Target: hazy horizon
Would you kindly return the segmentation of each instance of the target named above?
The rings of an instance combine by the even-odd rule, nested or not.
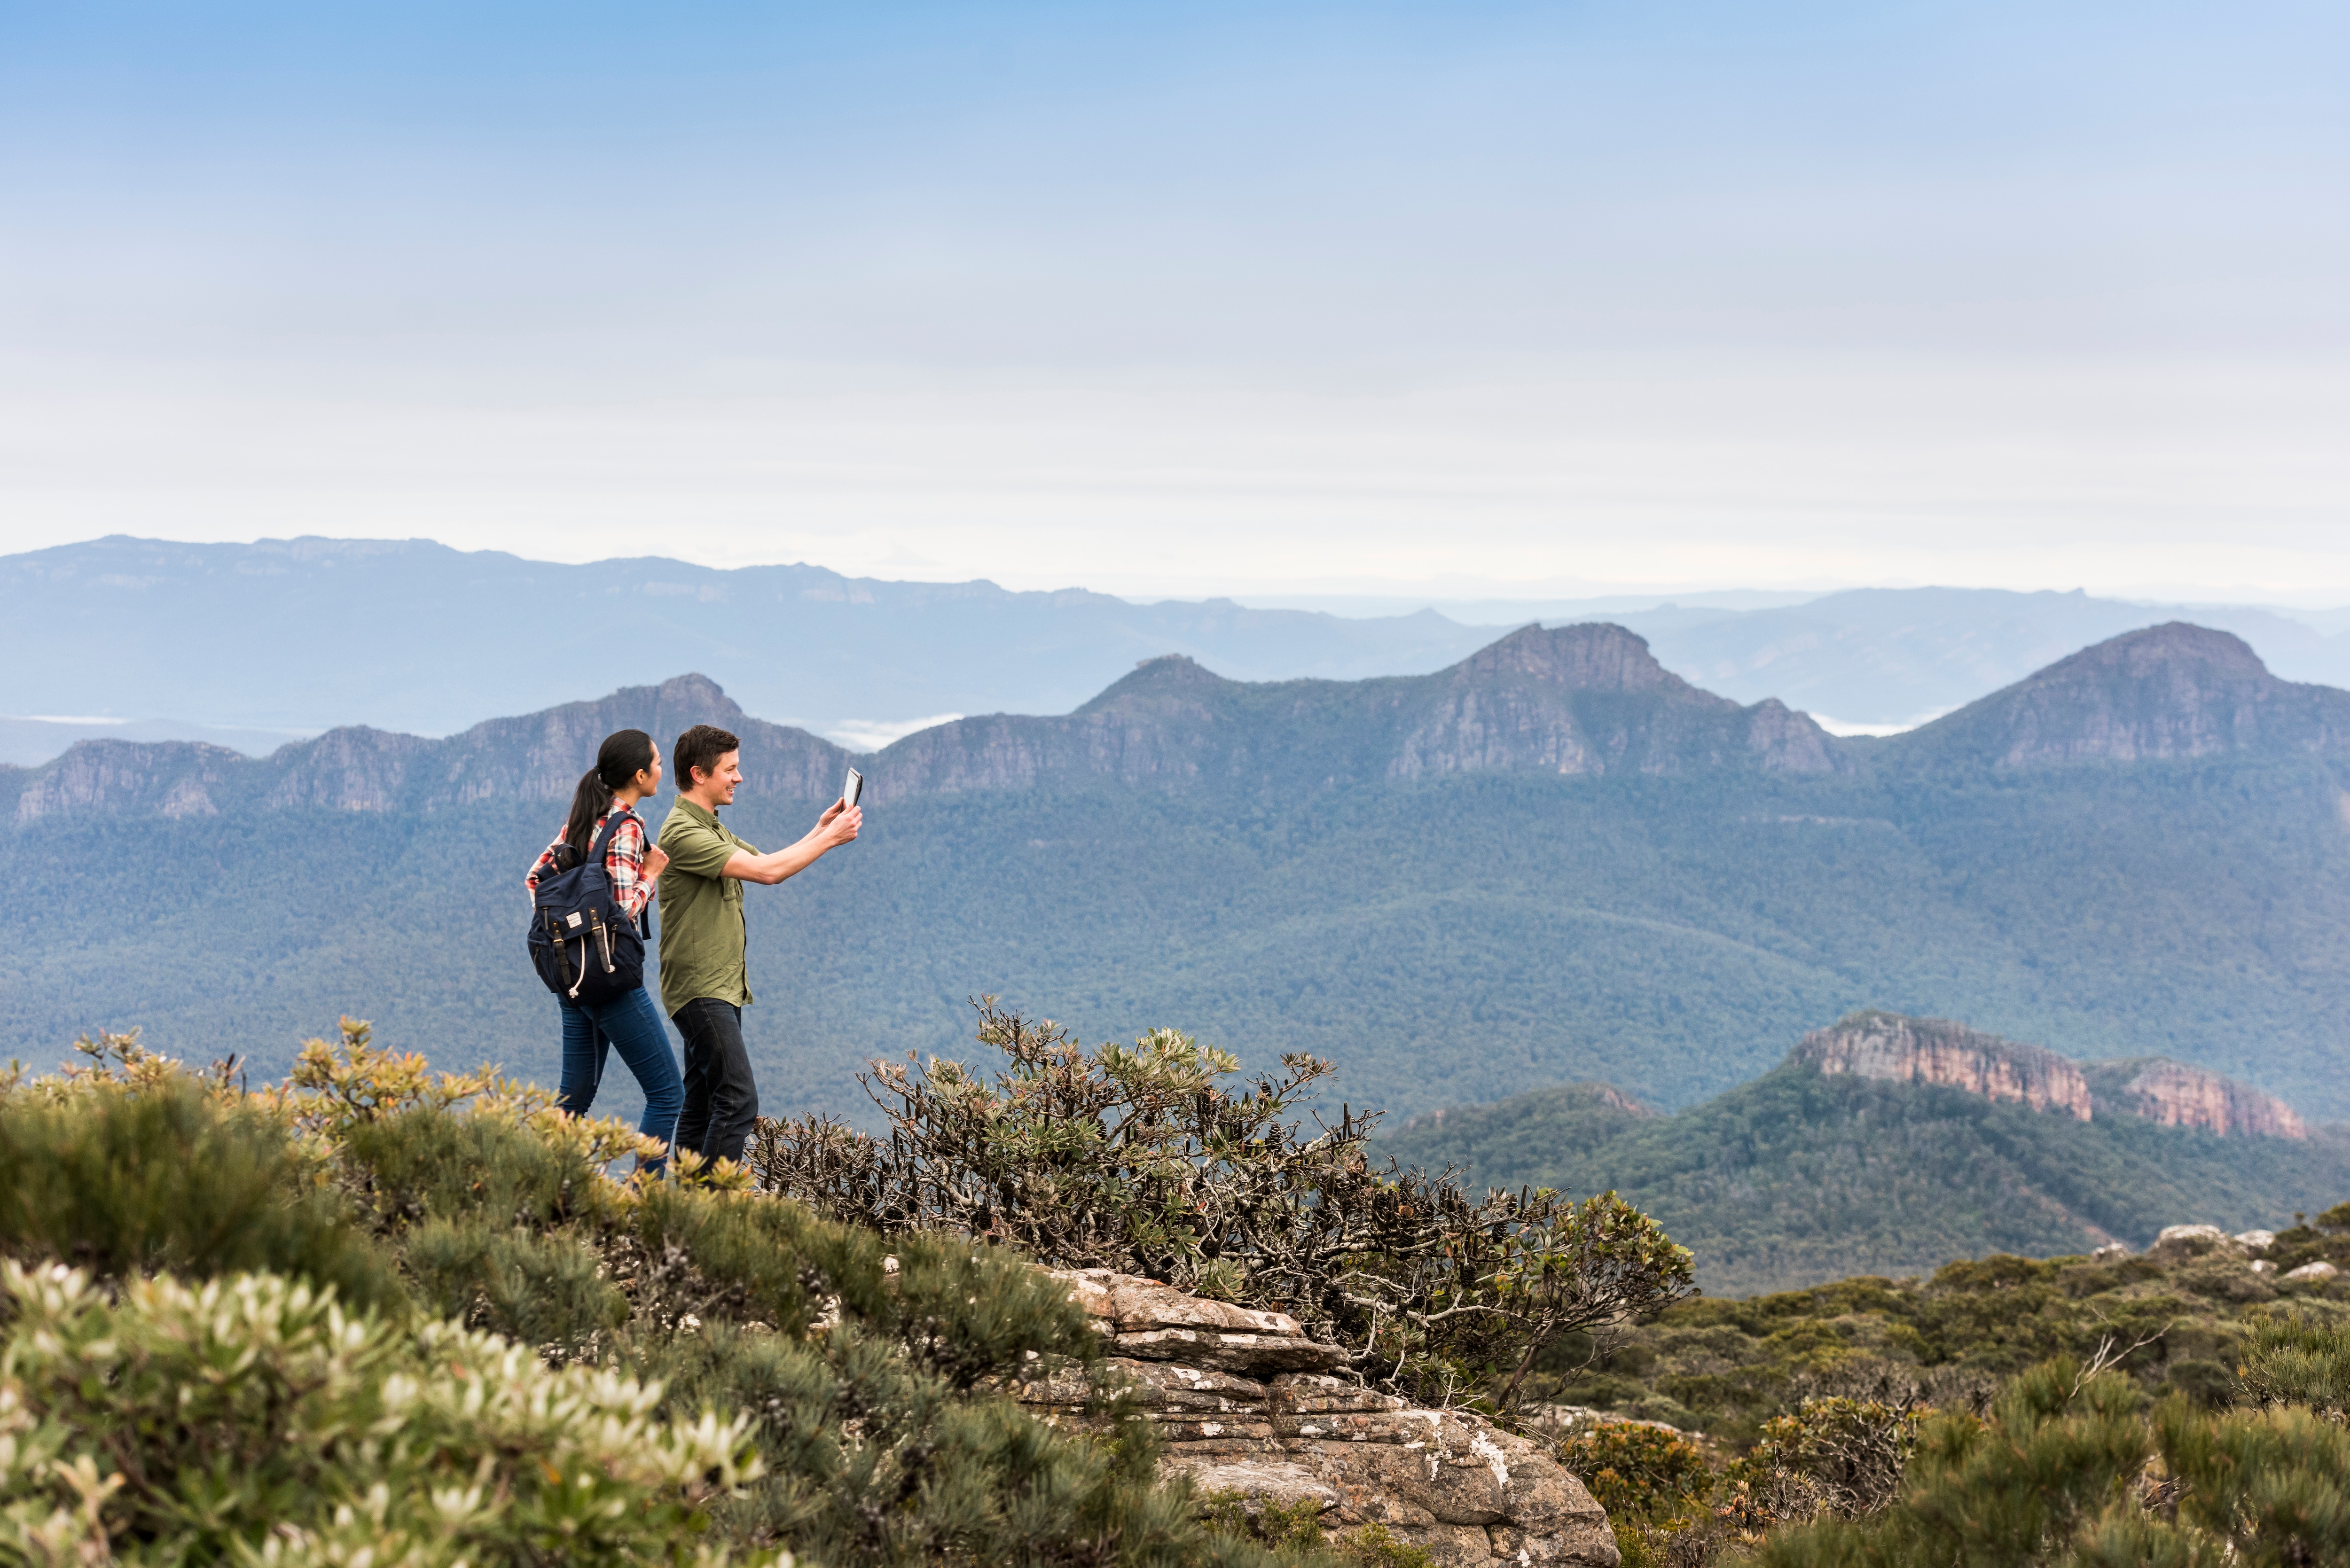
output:
[[[1666,601],[1740,611],[1794,606],[1839,594],[1866,591],[1953,590],[2033,594],[2070,593],[2155,607],[2251,607],[2312,613],[2350,610],[2350,588],[2267,591],[2257,587],[2176,585],[2113,592],[2085,587],[2021,587],[2012,583],[1887,580],[1761,585],[1722,578],[1632,583],[1569,579],[1529,583],[1449,575],[1417,585],[1391,580],[1332,577],[1303,585],[1271,587],[1231,586],[1194,591],[1111,588],[1066,577],[1022,578],[1017,573],[988,573],[946,577],[849,571],[819,558],[712,559],[668,547],[597,555],[460,543],[422,535],[406,536],[311,534],[182,537],[174,535],[115,533],[0,548],[0,557],[117,538],[192,545],[291,545],[308,540],[350,545],[425,544],[463,553],[489,553],[556,565],[597,565],[638,558],[670,560],[709,570],[732,572],[793,566],[833,572],[846,578],[912,584],[988,583],[1013,592],[1095,592],[1139,605],[1230,600],[1249,607],[1308,609],[1354,618],[1405,615],[1430,608],[1455,619],[1473,608],[1534,610],[1544,604],[1571,605],[1580,610],[1639,609]],[[14,528],[0,523],[0,547],[11,544]]]
[[[321,12],[267,1],[195,15],[146,3],[7,11],[0,36],[0,549],[122,533],[179,538],[423,535],[560,560],[658,552],[716,565],[806,558],[849,574],[1170,596],[1422,592],[1487,597],[1938,582],[2178,599],[2350,598],[2350,319],[2345,12],[2272,0],[2231,7],[1824,3],[1662,10],[1589,5],[752,7],[650,14],[595,6]]]

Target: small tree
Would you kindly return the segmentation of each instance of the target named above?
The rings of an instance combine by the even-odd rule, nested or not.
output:
[[[1434,1403],[1476,1396],[1511,1408],[1542,1348],[1574,1332],[1604,1345],[1607,1334],[1694,1293],[1690,1254],[1613,1192],[1575,1203],[1545,1189],[1471,1198],[1451,1168],[1435,1174],[1373,1163],[1366,1145],[1379,1117],[1343,1109],[1335,1123],[1305,1111],[1331,1064],[1297,1054],[1232,1090],[1237,1059],[1170,1029],[1087,1052],[1060,1026],[998,1008],[993,997],[980,999],[978,1040],[1003,1052],[1006,1064],[991,1078],[953,1062],[880,1063],[861,1080],[889,1121],[887,1137],[870,1138],[828,1118],[762,1123],[750,1157],[756,1182],[843,1220],[892,1232],[942,1231],[1010,1245],[1053,1267],[1104,1267],[1296,1316],[1310,1332],[1343,1345],[1358,1379]]]

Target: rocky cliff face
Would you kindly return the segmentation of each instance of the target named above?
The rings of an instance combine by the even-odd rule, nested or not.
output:
[[[1825,1074],[1846,1074],[1879,1080],[1936,1084],[1956,1087],[1994,1101],[2010,1101],[2081,1119],[2122,1116],[2230,1137],[2309,1137],[2299,1114],[2270,1095],[2202,1069],[2156,1057],[2079,1064],[2040,1047],[2012,1042],[1952,1023],[1870,1011],[1805,1036],[1789,1057]]]
[[[911,735],[862,763],[876,801],[1095,780],[1158,792],[1212,786],[1310,792],[1353,784],[1512,771],[1587,776],[1816,775],[1853,771],[1857,753],[1773,700],[1743,708],[1664,670],[1640,638],[1617,626],[1523,628],[1438,674],[1357,681],[1232,682],[1176,655],[1149,660],[1072,714],[1052,717],[994,714],[958,721]],[[744,737],[745,768],[759,794],[817,803],[831,797],[852,754],[804,732],[751,719],[706,677],[687,676],[428,740],[361,729],[338,731],[257,763],[211,748],[88,742],[40,771],[0,770],[0,811],[13,794],[20,823],[62,809],[198,815],[247,794],[271,806],[361,811],[420,809],[502,798],[561,801],[610,729],[643,727],[665,743],[690,722],[718,722]],[[2350,752],[2350,693],[2278,680],[2234,636],[2177,623],[2128,634],[2085,650],[1970,707],[1865,754],[1894,769],[1986,763],[2009,768],[2283,753]]]
[[[1609,624],[1522,629],[1429,681],[1439,683],[1417,696],[1418,713],[1386,771],[1396,777],[1530,767],[1570,774],[1626,773],[1675,774],[1729,769],[1794,774],[1835,772],[1838,763],[1831,741],[1808,716],[1793,713],[1773,699],[1749,709],[1694,687],[1658,664],[1643,638]]]
[[[2087,1064],[2095,1102],[2101,1112],[2133,1116],[2165,1126],[2199,1129],[2227,1137],[2262,1137],[2306,1139],[2310,1132],[2300,1116],[2285,1104],[2258,1090],[2199,1068],[2158,1057]]]
[[[643,728],[667,748],[681,730],[695,722],[717,722],[742,736],[745,773],[763,793],[816,801],[837,793],[850,753],[804,732],[748,718],[714,683],[701,676],[688,676],[529,715],[491,721],[440,741],[357,727],[337,730],[261,760],[193,742],[82,742],[43,768],[17,771],[14,821],[25,826],[67,811],[184,816],[213,815],[246,797],[268,808],[363,812],[424,811],[501,799],[566,804],[604,735],[622,728]]]
[[[1888,744],[1887,756],[1923,763],[1963,759],[2014,769],[2087,763],[2191,759],[2254,752],[2320,753],[2350,751],[2350,692],[2285,681],[2273,676],[2247,644],[2228,633],[2176,622],[2128,633],[2091,647]]]
[[[1151,659],[1071,715],[972,717],[919,732],[861,762],[876,801],[1095,779],[1159,791],[1217,783],[1295,791],[1379,779],[1519,769],[1573,774],[1834,772],[1846,764],[1824,731],[1773,701],[1744,709],[1665,672],[1638,637],[1612,625],[1523,629],[1439,675],[1350,682],[1311,680],[1255,684],[1227,680],[1179,656]],[[494,720],[439,741],[359,728],[336,731],[259,762],[215,748],[87,742],[46,768],[14,774],[19,822],[64,807],[106,812],[200,814],[242,795],[273,807],[361,811],[424,810],[497,799],[566,801],[603,734],[641,727],[666,745],[689,723],[717,722],[743,737],[745,772],[759,794],[818,803],[835,794],[851,753],[804,732],[752,719],[707,678],[692,675],[518,717]]]
[[[133,742],[100,740],[81,742],[55,761],[37,770],[12,770],[23,782],[14,808],[14,820],[23,826],[66,814],[117,812],[157,815],[171,819],[213,815],[220,810],[214,794],[229,799],[256,765],[238,753],[196,742]]]
[[[1437,675],[1347,682],[1309,680],[1253,684],[1225,680],[1182,657],[1151,659],[1073,714],[1058,718],[997,715],[964,720],[907,738],[878,755],[871,772],[883,796],[1030,786],[1047,779],[1104,778],[1143,788],[1182,788],[1204,781],[1261,781],[1287,789],[1312,789],[1345,782],[1518,770],[1572,774],[1690,775],[1711,772],[1831,773],[1848,765],[1816,723],[1773,701],[1747,708],[1700,690],[1661,668],[1640,638],[1614,625],[1584,625],[1555,628],[1525,628]]]
[[[1111,1376],[1128,1387],[1165,1441],[1161,1470],[1191,1479],[1197,1495],[1238,1494],[1245,1506],[1312,1504],[1326,1530],[1344,1539],[1376,1522],[1443,1568],[1617,1567],[1620,1558],[1605,1515],[1580,1481],[1537,1445],[1465,1412],[1417,1409],[1330,1375],[1345,1359],[1339,1347],[1313,1342],[1289,1316],[1191,1297],[1149,1280],[1090,1270],[1059,1274],[1108,1343]],[[1022,1400],[1054,1424],[1083,1428],[1103,1422],[1084,1377],[1056,1372],[1021,1387]]]
[[[1943,1020],[1914,1019],[1885,1012],[1863,1012],[1805,1036],[1790,1057],[1826,1074],[1846,1074],[1875,1079],[1941,1085],[1960,1088],[1995,1101],[2010,1101],[2088,1121],[2094,1111],[2088,1082],[2077,1064],[2039,1047],[2013,1043]]]

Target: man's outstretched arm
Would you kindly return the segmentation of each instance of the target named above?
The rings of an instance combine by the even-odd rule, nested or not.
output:
[[[722,868],[721,876],[764,885],[775,885],[800,872],[830,849],[855,839],[861,825],[861,808],[848,806],[837,800],[822,815],[816,826],[802,839],[782,850],[757,856],[738,849]]]

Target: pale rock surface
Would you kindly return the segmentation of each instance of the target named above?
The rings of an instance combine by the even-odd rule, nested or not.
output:
[[[1469,1414],[1419,1409],[1329,1375],[1345,1361],[1341,1349],[1312,1341],[1292,1317],[1192,1297],[1149,1281],[1096,1270],[1057,1272],[1110,1344],[1112,1370],[1168,1441],[1162,1469],[1191,1478],[1199,1493],[1230,1493],[1285,1507],[1311,1499],[1323,1511],[1325,1528],[1342,1536],[1377,1521],[1405,1543],[1425,1547],[1443,1568],[1564,1565],[1617,1568],[1619,1557],[1603,1511],[1581,1484],[1541,1447]],[[1058,1370],[1023,1386],[1020,1398],[1056,1425],[1085,1425],[1088,1389],[1080,1376]]]
[[[2232,1238],[2235,1241],[2254,1251],[2265,1251],[2274,1244],[2276,1238],[2274,1232],[2264,1230],[2249,1230],[2239,1233]]]
[[[2281,1279],[2287,1281],[2329,1282],[2339,1276],[2342,1272],[2334,1263],[2320,1260],[2303,1264],[2282,1274]]]
[[[2112,1087],[2112,1107],[2162,1126],[2201,1129],[2225,1137],[2264,1137],[2303,1140],[2309,1137],[2306,1125],[2296,1112],[2275,1097],[2209,1071],[2162,1058],[2105,1064],[2124,1080]]]
[[[1804,1036],[1789,1058],[1810,1065],[1825,1075],[1846,1075],[1884,1081],[1944,1085],[1992,1100],[2022,1103],[2035,1110],[2058,1112],[2085,1122],[2093,1117],[2091,1088],[2078,1065],[2050,1051],[1983,1033],[1950,1022],[1868,1012]]]
[[[2207,1224],[2184,1224],[2166,1227],[2158,1234],[2153,1251],[2190,1251],[2230,1243],[2231,1238],[2217,1226]]]

